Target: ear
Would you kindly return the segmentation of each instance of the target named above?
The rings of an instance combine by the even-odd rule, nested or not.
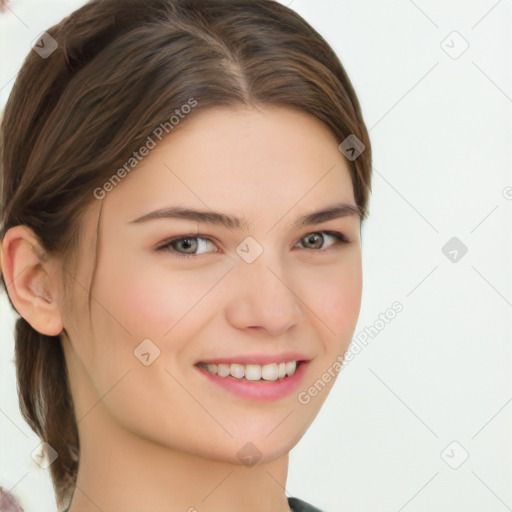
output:
[[[0,265],[11,301],[18,312],[36,331],[49,336],[55,336],[61,333],[63,329],[61,313],[58,303],[58,286],[56,266],[47,256],[35,233],[28,226],[18,225],[8,230],[2,241],[0,249]]]

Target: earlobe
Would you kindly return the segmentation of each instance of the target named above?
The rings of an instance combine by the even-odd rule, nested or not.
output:
[[[61,333],[63,328],[57,293],[57,276],[51,261],[46,257],[45,252],[37,237],[29,227],[20,225],[8,230],[1,244],[1,268],[10,298],[16,310],[36,331],[49,336],[55,336]]]

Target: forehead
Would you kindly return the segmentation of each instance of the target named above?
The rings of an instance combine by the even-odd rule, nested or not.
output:
[[[152,210],[166,207],[177,202],[182,206],[192,206],[216,210],[246,212],[246,217],[275,217],[276,213],[282,213],[300,203],[306,209],[342,201],[349,202],[354,201],[349,164],[339,151],[336,139],[322,123],[308,114],[291,109],[275,107],[236,109],[222,107],[197,112],[178,129],[159,142],[126,178],[107,195],[106,213],[122,217],[127,222]]]

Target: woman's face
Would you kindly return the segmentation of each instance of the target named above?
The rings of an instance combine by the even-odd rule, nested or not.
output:
[[[152,150],[130,174],[94,205],[86,224],[86,241],[81,249],[79,270],[73,275],[73,312],[64,316],[64,326],[69,337],[64,346],[81,434],[102,414],[120,428],[167,447],[218,460],[240,464],[246,455],[265,462],[287,452],[299,441],[318,412],[335,380],[321,377],[334,369],[352,338],[360,310],[362,286],[360,220],[357,214],[319,216],[303,224],[303,217],[343,204],[355,205],[348,163],[338,149],[338,143],[320,122],[306,114],[287,109],[240,110],[217,108],[198,112]],[[139,220],[146,215],[165,208],[202,211],[201,220],[170,215]],[[101,207],[96,267],[89,319],[86,295],[94,264],[94,237]],[[245,372],[250,379],[215,375],[197,366],[202,362],[217,362],[217,371]],[[293,372],[293,366],[279,363],[302,361],[293,376],[281,379],[283,370]],[[261,365],[266,378],[279,380],[255,380]],[[316,383],[319,390],[313,397],[307,390]],[[341,233],[349,243],[338,241],[336,233]],[[186,240],[168,242],[180,236]]]

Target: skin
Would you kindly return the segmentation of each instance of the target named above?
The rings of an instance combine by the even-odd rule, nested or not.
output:
[[[2,264],[10,295],[17,310],[35,329],[49,335],[61,334],[77,414],[81,451],[77,486],[69,512],[116,511],[284,512],[289,510],[285,493],[289,453],[310,426],[336,380],[332,379],[306,406],[298,402],[297,393],[310,387],[347,349],[355,329],[360,309],[362,286],[360,219],[356,214],[297,229],[290,226],[297,217],[342,202],[355,204],[348,163],[338,149],[339,143],[319,121],[305,113],[283,108],[225,108],[198,111],[162,142],[103,200],[95,200],[84,222],[84,239],[71,282],[72,302],[64,301],[57,257],[42,262],[37,238],[27,226],[12,227],[2,241]],[[196,362],[209,358],[252,353],[274,354],[292,350],[301,352],[311,358],[304,381],[296,392],[272,402],[256,402],[239,397],[213,385],[193,367]],[[247,217],[251,224],[248,231],[176,219],[129,223],[144,214],[171,204]],[[211,238],[196,249],[197,256],[181,258],[154,249],[173,236],[197,234]],[[147,337],[162,351],[150,366],[143,365],[132,352]],[[252,236],[265,251],[249,265],[235,251],[247,236]],[[244,465],[236,454],[249,441],[263,454],[257,465]],[[100,224],[98,260],[91,301],[91,320],[87,312],[87,292],[93,267],[97,220]],[[343,245],[328,235],[316,242],[305,236],[325,230],[340,231],[351,241]],[[193,253],[195,249],[177,243],[174,252]]]

